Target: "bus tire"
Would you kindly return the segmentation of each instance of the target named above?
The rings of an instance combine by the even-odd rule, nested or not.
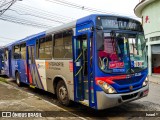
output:
[[[71,102],[69,99],[68,94],[67,88],[64,82],[65,81],[60,80],[62,81],[59,81],[57,85],[56,90],[57,97],[60,103],[65,106],[69,106]]]
[[[20,81],[20,76],[18,72],[16,74],[16,83],[20,88],[22,85],[22,83]]]

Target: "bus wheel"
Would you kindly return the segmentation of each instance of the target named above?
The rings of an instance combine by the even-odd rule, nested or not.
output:
[[[56,90],[57,97],[60,103],[66,106],[69,106],[70,104],[70,100],[69,100],[67,88],[64,82],[65,81],[59,81],[57,85]]]
[[[20,76],[18,72],[16,74],[16,82],[19,87],[22,85],[20,81]]]

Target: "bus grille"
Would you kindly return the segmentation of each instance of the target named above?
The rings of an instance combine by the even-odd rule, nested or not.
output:
[[[138,93],[133,93],[135,94],[123,95],[122,94],[122,99],[125,100],[131,99],[137,97]]]
[[[144,76],[138,76],[140,77],[133,78],[123,79],[117,80],[113,80],[114,82],[120,85],[124,85],[131,84],[139,82],[142,78]]]

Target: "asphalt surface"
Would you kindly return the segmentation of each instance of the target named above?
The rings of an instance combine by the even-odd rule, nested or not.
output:
[[[152,112],[160,111],[160,85],[155,83],[150,82],[150,88],[149,95],[139,100],[134,101],[129,103],[123,104],[123,105],[108,109],[99,111],[97,111],[85,106],[78,103],[73,103],[72,106],[68,107],[63,106],[60,104],[59,103],[55,95],[52,94],[39,89],[35,89],[31,88],[26,85],[25,85],[22,87],[18,87],[15,82],[15,81],[11,79],[7,79],[8,83],[13,86],[20,90],[25,92],[30,93],[36,96],[40,99],[42,99],[49,102],[54,105],[55,105],[72,113],[76,114],[76,115],[86,119],[100,119],[115,120],[113,119],[120,120],[139,120],[143,119],[148,120],[159,120],[160,118],[160,117],[147,117],[143,116],[137,117],[136,115],[143,112],[144,111],[148,112],[149,111],[154,111]],[[113,116],[108,116],[108,113],[113,113]]]

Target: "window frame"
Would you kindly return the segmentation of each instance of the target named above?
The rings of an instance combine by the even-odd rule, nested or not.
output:
[[[73,42],[72,44],[73,30],[71,29],[66,29],[68,30],[61,31],[54,34],[53,48],[53,59],[58,60],[72,60],[73,58],[73,53],[72,48],[73,50],[72,46]],[[59,47],[63,46],[65,51],[65,46],[68,46],[71,45],[71,52],[72,50],[71,54],[72,54],[71,58],[63,58],[65,57],[61,58],[55,58],[54,55],[54,49],[55,47]],[[64,32],[71,32],[71,34],[67,35],[69,36],[70,35],[71,37],[71,44],[67,45],[64,43],[64,38],[63,40],[64,36],[63,38],[64,34],[63,36]],[[62,35],[63,45],[61,45],[55,46],[55,39],[56,41],[55,36],[56,34],[60,34],[61,32]]]
[[[24,42],[22,43],[19,44],[20,49],[19,47],[20,51],[19,52],[21,56],[20,57],[21,60],[26,60],[27,58],[27,47],[26,42]],[[25,51],[24,49],[25,53],[25,59],[22,58],[22,54],[20,53],[22,53],[21,49],[21,45],[22,45],[25,44]]]
[[[4,61],[8,61],[9,59],[8,60],[9,56],[9,52],[8,48],[5,48],[4,51]]]
[[[21,59],[20,54],[20,44],[15,44],[13,47],[13,59],[16,60],[20,60]],[[17,45],[19,50],[18,52],[15,52],[15,48]],[[19,58],[15,58],[15,53],[20,56],[17,57]]]
[[[53,52],[52,54],[53,50],[53,46],[52,48],[53,44],[53,36],[54,35],[50,34],[49,35],[42,37],[36,40],[36,59],[43,60],[51,60],[53,57]],[[44,45],[43,49],[44,47],[44,53],[43,53],[45,57],[41,58],[43,57],[40,57],[40,51],[41,47],[40,44],[42,43],[39,41],[43,39],[45,39]],[[49,55],[51,55],[50,59],[49,57],[47,58],[45,54],[45,49],[47,48],[51,48],[51,52],[50,50],[51,54]],[[50,47],[46,47],[46,41],[47,37],[51,37],[51,41],[52,45]],[[37,45],[38,45],[38,46],[37,47]]]
[[[43,60],[52,60],[50,59],[59,60],[72,60],[73,58],[72,44],[73,30],[72,29],[68,29],[66,30],[65,30],[57,32],[50,34],[47,35],[37,39],[36,42],[36,59]],[[71,44],[66,45],[63,40],[63,45],[57,45],[59,46],[63,46],[65,51],[65,47],[71,46],[71,50],[70,48],[71,51],[71,55],[72,54],[71,58],[56,58],[54,57],[55,53],[54,55],[55,40],[56,41],[55,37],[56,35],[61,33],[62,35],[62,40],[63,38],[63,33],[66,32],[67,32],[67,31],[72,33],[70,33],[71,39]],[[45,58],[40,58],[40,50],[39,52],[40,48],[40,41],[41,39],[45,39],[45,42],[47,37],[51,37],[52,41],[51,49],[52,47],[51,52],[51,58],[46,58],[44,57]],[[51,48],[49,47],[44,47],[44,54],[45,52],[45,48]]]

